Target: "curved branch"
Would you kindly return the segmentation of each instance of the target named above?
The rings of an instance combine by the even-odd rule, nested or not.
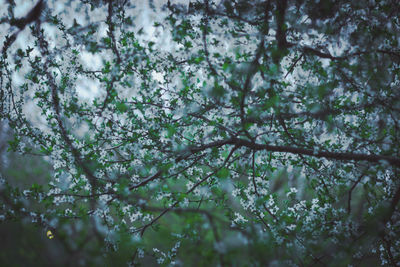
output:
[[[255,150],[267,150],[271,152],[283,152],[302,155],[306,155],[313,156],[319,158],[323,158],[339,160],[367,161],[370,162],[378,162],[383,160],[388,162],[393,165],[400,167],[400,158],[393,157],[380,155],[342,152],[316,151],[309,149],[287,146],[276,146],[267,144],[263,144],[253,143],[247,140],[233,138],[232,143],[239,146],[245,146]]]
[[[381,161],[388,161],[391,165],[400,167],[400,158],[389,156],[370,154],[343,152],[317,151],[309,149],[299,147],[262,144],[253,142],[243,139],[232,137],[233,138],[213,142],[211,143],[196,147],[193,147],[187,150],[191,153],[196,153],[205,150],[209,148],[218,147],[229,144],[230,145],[234,145],[238,147],[247,147],[253,150],[266,150],[270,152],[278,152],[289,153],[299,155],[306,155],[315,157],[320,158],[325,158],[334,160],[355,161],[365,161],[377,163]],[[185,156],[188,157],[187,153]]]

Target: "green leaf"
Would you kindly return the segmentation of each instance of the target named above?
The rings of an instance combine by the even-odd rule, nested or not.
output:
[[[177,131],[175,127],[173,125],[169,125],[167,129],[167,138],[169,138],[173,136]]]
[[[116,105],[116,110],[122,113],[126,112],[128,109],[128,107],[125,103],[121,102],[117,102]]]
[[[225,71],[229,68],[230,64],[226,62],[225,62],[222,67],[223,70]]]
[[[229,176],[230,172],[229,169],[228,169],[224,167],[225,168],[220,169],[217,173],[216,175],[218,178],[225,179]]]

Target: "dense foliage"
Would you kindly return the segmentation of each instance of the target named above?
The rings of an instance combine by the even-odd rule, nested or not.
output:
[[[2,46],[0,64],[0,119],[14,131],[8,150],[21,153],[19,166],[36,158],[36,165],[43,165],[39,177],[28,170],[13,175],[9,168],[19,169],[18,164],[3,169],[0,191],[0,228],[13,221],[39,226],[43,237],[49,236],[69,265],[108,265],[249,266],[400,266],[400,68],[400,6],[396,0],[349,1],[261,0],[184,1],[180,3],[156,1],[40,0],[22,10],[18,1],[8,0],[1,8]]]

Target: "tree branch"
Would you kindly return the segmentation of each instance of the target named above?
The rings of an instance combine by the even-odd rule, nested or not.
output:
[[[400,158],[388,156],[372,154],[368,154],[345,152],[314,151],[314,150],[299,147],[274,145],[264,144],[257,143],[242,139],[234,137],[232,138],[213,142],[211,143],[196,147],[192,147],[187,150],[191,153],[196,153],[204,150],[210,148],[216,147],[220,147],[224,145],[235,145],[239,147],[247,147],[253,150],[266,150],[270,152],[279,152],[295,154],[300,155],[306,155],[315,157],[320,158],[325,158],[334,160],[353,161],[365,161],[377,163],[380,161],[387,161],[392,165],[400,167]],[[190,155],[186,155],[187,158]]]

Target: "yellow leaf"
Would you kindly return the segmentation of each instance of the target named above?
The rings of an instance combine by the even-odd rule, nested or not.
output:
[[[54,237],[53,233],[51,232],[53,231],[48,230],[47,232],[47,236],[49,239],[53,239]]]

